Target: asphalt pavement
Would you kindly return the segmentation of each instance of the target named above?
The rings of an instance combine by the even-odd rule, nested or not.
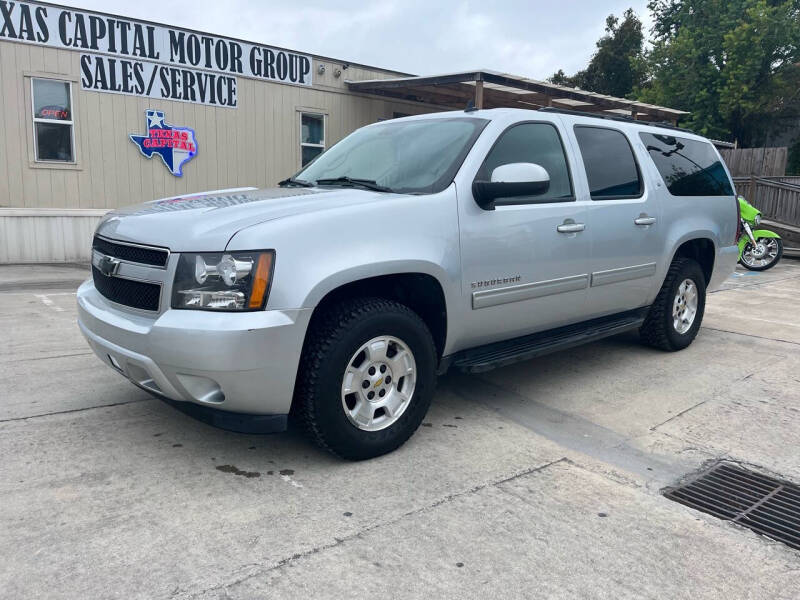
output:
[[[265,437],[220,431],[191,419],[128,383],[94,357],[77,329],[74,290],[88,272],[84,265],[0,267],[0,425],[0,597],[12,599],[443,598],[720,598],[796,599],[800,594],[800,551],[665,499],[662,490],[718,460],[730,460],[800,484],[800,261],[785,260],[766,274],[737,270],[721,290],[709,295],[703,327],[690,349],[668,354],[641,346],[633,333],[475,376],[450,374],[440,379],[433,406],[422,427],[404,447],[385,457],[358,463],[343,462],[316,449],[297,430]]]

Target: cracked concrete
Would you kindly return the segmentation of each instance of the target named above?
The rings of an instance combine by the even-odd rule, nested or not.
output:
[[[498,480],[480,484],[467,489],[449,494],[429,505],[418,508],[400,515],[393,519],[375,524],[341,538],[337,538],[331,543],[311,549],[302,553],[298,553],[280,560],[272,565],[251,565],[247,573],[240,575],[237,579],[201,592],[200,596],[213,597],[218,591],[223,590],[226,595],[230,595],[230,591],[240,586],[252,585],[254,579],[267,576],[273,571],[292,566],[321,552],[336,548],[341,545],[366,539],[373,531],[387,527],[391,527],[406,519],[412,519],[417,516],[447,504],[458,500],[465,496],[478,493],[488,488],[502,485],[565,461],[567,459],[561,459],[536,467],[530,468]]]
[[[389,523],[329,549],[298,558],[294,563],[254,572],[223,589],[210,589],[196,597],[206,600],[221,598],[347,597],[520,598],[661,598],[665,597],[724,598],[794,598],[798,562],[791,552],[777,544],[765,544],[752,533],[703,518],[684,519],[681,507],[616,483],[567,461],[559,461],[546,468],[464,494],[434,510],[417,512],[401,522]],[[757,565],[751,570],[742,568],[742,564]]]
[[[635,335],[625,335],[474,377],[451,374],[441,379],[432,410],[413,439],[396,453],[363,463],[344,463],[319,452],[296,431],[274,436],[247,436],[216,430],[188,418],[132,386],[90,355],[75,325],[74,296],[66,283],[76,270],[24,267],[23,286],[13,286],[20,268],[0,267],[0,325],[8,336],[0,354],[0,494],[5,509],[0,514],[0,587],[7,598],[340,598],[344,597],[437,598],[795,598],[800,584],[800,552],[664,499],[659,491],[711,461],[728,457],[800,483],[796,449],[800,443],[800,352],[796,299],[800,294],[800,264],[786,260],[774,270],[754,275],[741,271],[709,298],[703,330],[688,350],[670,355],[640,347]]]

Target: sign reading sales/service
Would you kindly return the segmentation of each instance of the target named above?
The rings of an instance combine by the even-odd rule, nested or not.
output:
[[[83,89],[232,107],[236,106],[236,76],[307,86],[312,84],[311,57],[302,54],[135,20],[29,2],[0,1],[0,38],[59,48],[85,51],[80,58],[81,85]]]

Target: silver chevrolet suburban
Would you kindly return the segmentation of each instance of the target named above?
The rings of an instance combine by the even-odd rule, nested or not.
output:
[[[431,403],[437,375],[450,368],[475,373],[637,328],[644,343],[670,352],[687,347],[696,336],[702,320],[706,293],[730,275],[736,264],[737,202],[729,174],[712,143],[686,130],[625,119],[555,110],[494,109],[433,114],[381,122],[359,129],[274,189],[239,188],[157,200],[110,213],[97,227],[92,249],[92,278],[78,289],[79,326],[98,357],[127,379],[177,407],[219,427],[246,432],[283,431],[291,412],[320,446],[350,460],[373,457],[396,449],[416,431]]]

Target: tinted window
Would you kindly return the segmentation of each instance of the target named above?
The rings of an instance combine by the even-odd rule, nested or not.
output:
[[[637,165],[627,138],[619,130],[585,126],[575,126],[575,133],[581,152],[590,189],[592,200],[639,197],[643,189]]]
[[[678,196],[700,196],[733,195],[732,186],[719,157],[710,143],[676,137],[668,134],[639,133],[641,138],[671,194]]]
[[[563,147],[558,133],[555,127],[546,123],[525,123],[512,127],[503,133],[487,156],[476,178],[488,182],[494,169],[505,164],[525,162],[538,164],[546,170],[550,177],[550,186],[546,193],[528,198],[523,196],[517,199],[521,204],[527,201],[543,202],[573,200],[573,194],[569,172]]]

